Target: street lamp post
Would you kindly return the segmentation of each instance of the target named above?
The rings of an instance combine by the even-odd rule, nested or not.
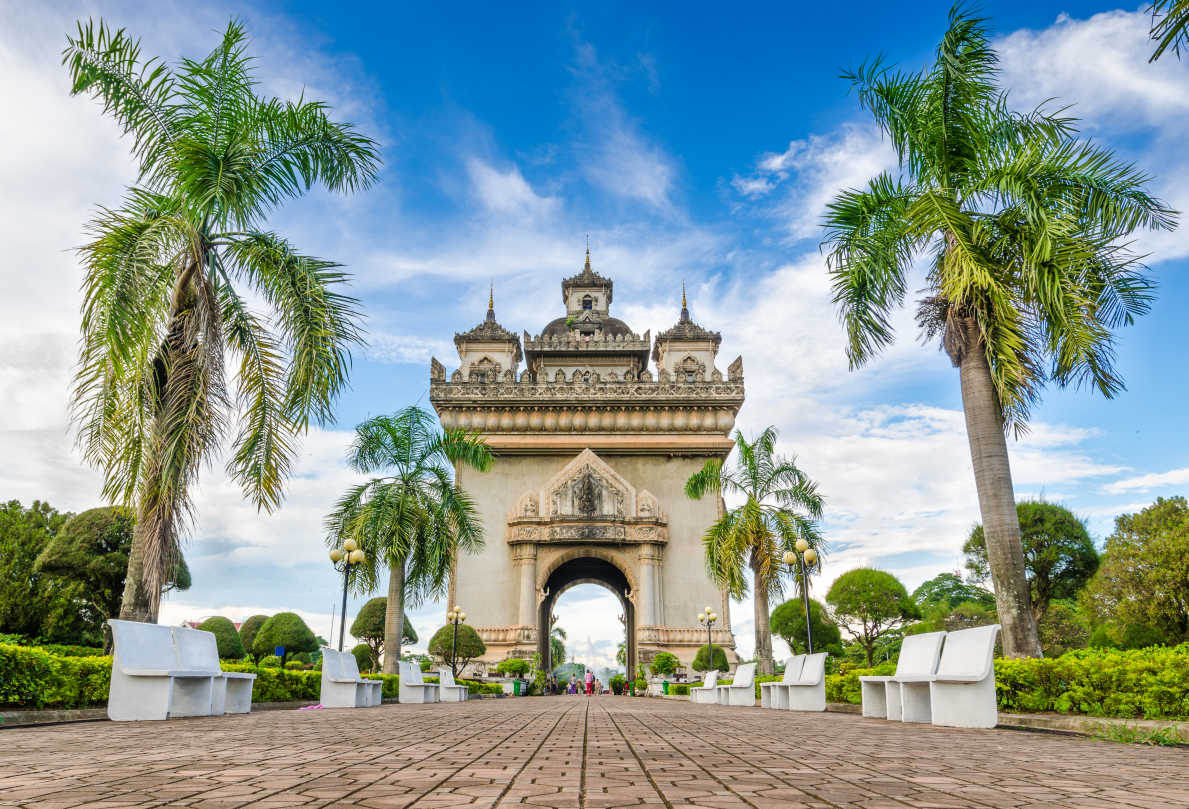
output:
[[[698,622],[706,625],[708,642],[707,644],[708,652],[708,657],[707,664],[710,668],[708,671],[714,668],[711,629],[712,625],[717,621],[718,617],[713,611],[710,606],[706,606],[704,611],[698,615]]]
[[[329,557],[336,570],[340,569],[340,562],[344,578],[343,590],[342,609],[340,617],[340,632],[338,646],[338,652],[342,651],[345,632],[345,615],[351,566],[361,564],[366,558],[363,550],[359,549],[355,539],[348,538],[343,544],[343,548],[334,548],[329,553]]]
[[[466,618],[466,613],[459,607],[456,604],[447,614],[448,621],[453,624],[453,631],[451,653],[451,669],[454,676],[458,675],[456,668],[456,649],[458,626],[460,622],[465,622]]]
[[[808,591],[809,587],[807,565],[811,568],[817,560],[817,553],[803,537],[796,542],[796,551],[786,551],[783,556],[783,560],[790,568],[791,574],[794,563],[799,567],[802,597],[806,621],[807,643],[807,654],[813,654],[812,634]]]

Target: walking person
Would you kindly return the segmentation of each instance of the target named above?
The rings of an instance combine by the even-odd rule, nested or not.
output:
[[[594,677],[593,672],[588,668],[585,675],[586,696],[591,696],[593,691]]]
[[[569,684],[568,693],[572,695],[577,694],[577,680],[576,673],[572,673],[570,682]]]

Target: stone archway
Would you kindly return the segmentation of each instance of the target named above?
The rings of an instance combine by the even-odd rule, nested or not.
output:
[[[553,566],[552,570],[547,574],[542,590],[543,595],[538,606],[536,628],[537,650],[543,662],[549,659],[550,618],[558,599],[566,590],[583,583],[597,584],[606,587],[619,599],[623,610],[623,619],[625,632],[628,676],[634,670],[636,658],[636,616],[632,596],[631,583],[627,574],[621,567],[601,555],[597,556],[580,552],[571,555]],[[562,661],[550,661],[547,670],[555,669]]]

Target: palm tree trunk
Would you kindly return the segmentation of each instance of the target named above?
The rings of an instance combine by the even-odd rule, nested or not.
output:
[[[757,673],[762,676],[775,674],[775,669],[772,648],[767,583],[761,580],[760,572],[753,567],[754,581],[754,596],[753,600],[755,628],[755,652],[757,664]]]
[[[403,559],[400,564],[390,565],[389,584],[386,607],[384,633],[384,654],[382,673],[389,674],[398,674],[404,617],[403,612],[403,593],[405,582],[405,573]]]
[[[155,623],[156,618],[151,609],[151,600],[144,582],[144,549],[146,542],[147,527],[141,528],[145,524],[138,520],[133,534],[119,615],[120,620]]]
[[[977,327],[972,317],[963,321],[965,344],[959,366],[963,406],[999,621],[1003,628],[1002,636],[1004,653],[1006,657],[1041,657],[1042,653],[1031,605],[1001,409]]]

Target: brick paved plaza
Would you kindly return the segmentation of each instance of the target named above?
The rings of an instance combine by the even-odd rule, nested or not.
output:
[[[0,807],[182,806],[221,809],[236,807],[491,807],[524,804],[542,807],[850,807],[870,809],[901,807],[1189,807],[1189,752],[1009,730],[962,730],[902,725],[845,714],[799,714],[751,708],[723,708],[656,699],[553,697],[473,701],[462,705],[388,705],[374,709],[260,712],[249,715],[150,723],[88,723],[0,731]]]

